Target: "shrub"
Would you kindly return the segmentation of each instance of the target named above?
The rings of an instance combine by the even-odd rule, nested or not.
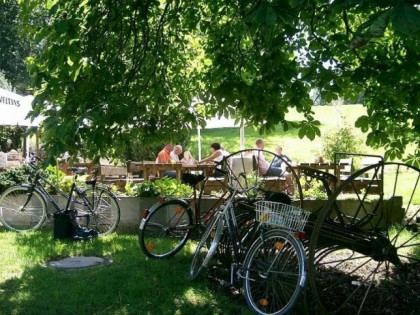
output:
[[[302,192],[304,200],[305,199],[326,200],[328,199],[328,196],[323,186],[322,182],[321,182],[317,180],[306,181],[304,178],[300,178],[300,183],[302,187]]]
[[[29,166],[25,165],[21,166],[9,169],[1,173],[0,174],[0,193],[1,193],[10,187],[17,185],[19,185],[23,183],[28,182],[28,177],[30,173],[30,171]]]
[[[73,176],[67,175],[58,168],[58,167],[49,165],[43,173],[43,177],[50,181],[54,186],[59,188],[64,192],[69,193],[71,189],[73,182]],[[82,188],[85,184],[84,182],[87,176],[79,176],[77,179],[77,185]],[[55,189],[51,186],[47,184],[46,188],[49,193],[56,193]]]
[[[334,161],[334,154],[337,152],[345,152],[362,153],[361,151],[362,140],[354,135],[352,129],[349,125],[345,125],[342,127],[337,129],[326,131],[322,138],[323,150],[323,155],[327,161]]]
[[[149,181],[144,182],[139,184],[127,184],[125,188],[127,196],[146,197],[154,197],[158,196],[167,197],[176,197],[180,198],[192,196],[193,190],[190,186],[186,185],[175,179],[164,177],[153,182]]]

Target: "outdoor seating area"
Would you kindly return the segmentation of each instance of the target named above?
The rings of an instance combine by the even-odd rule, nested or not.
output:
[[[1,152],[0,150],[0,172],[23,164],[24,160],[24,158],[21,153],[16,150],[13,149],[7,152]]]
[[[417,314],[420,291],[420,109],[418,100],[420,45],[420,0],[382,1],[333,0],[329,1],[92,1],[68,0],[36,1],[0,0],[0,315],[53,314],[203,314],[226,315],[335,314]]]

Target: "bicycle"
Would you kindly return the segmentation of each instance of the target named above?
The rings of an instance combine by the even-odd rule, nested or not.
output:
[[[303,245],[298,238],[310,213],[299,208],[280,203],[263,200],[257,201],[254,206],[256,211],[256,224],[248,225],[250,231],[245,236],[239,232],[240,230],[234,211],[234,205],[241,189],[231,187],[229,199],[213,217],[202,237],[197,247],[192,260],[189,276],[191,280],[196,279],[204,268],[208,268],[212,259],[216,253],[224,231],[227,231],[232,251],[232,260],[230,271],[230,285],[234,285],[239,279],[243,279],[243,284],[245,296],[248,306],[254,311],[260,314],[283,314],[289,312],[299,298],[306,281],[306,255]],[[251,240],[252,244],[249,248],[246,244]],[[255,189],[254,186],[247,190]]]
[[[264,191],[268,191],[280,181],[280,176],[262,177],[258,179],[258,166],[250,159],[253,153],[261,154],[265,153],[275,156],[272,152],[260,150],[242,150],[225,157],[219,164],[224,177],[207,176],[202,183],[198,199],[195,188],[191,199],[175,199],[161,200],[145,212],[138,230],[138,236],[140,247],[145,254],[149,257],[157,259],[169,258],[179,252],[191,237],[199,240],[208,223],[221,204],[225,201],[229,191],[229,182],[233,183],[243,191],[252,191],[244,189],[257,183],[260,187],[264,187]],[[225,191],[219,194],[207,211],[201,214],[202,201],[205,194],[206,186],[210,182],[219,184]],[[251,204],[262,197],[255,194],[249,194],[242,197],[243,204]],[[249,212],[244,210],[245,207],[237,207],[236,210],[245,222],[251,219]],[[299,205],[302,201],[302,193],[300,184],[297,180],[297,194]],[[297,178],[296,174],[292,171],[293,176]],[[284,191],[290,187],[283,187]],[[198,183],[193,183],[194,188]],[[290,166],[285,160],[286,165]]]
[[[92,187],[84,189],[77,185],[77,180],[78,176],[86,173],[87,169],[83,168],[70,167],[69,170],[74,173],[72,186],[68,194],[57,187],[49,180],[42,175],[40,170],[32,163],[28,163],[31,168],[31,173],[28,178],[30,183],[11,187],[4,191],[0,198],[0,221],[5,228],[17,232],[25,232],[37,230],[42,227],[46,219],[52,217],[57,213],[74,210],[75,217],[80,227],[92,228],[102,235],[111,233],[117,228],[120,217],[120,208],[116,196],[106,188],[101,186],[96,186],[96,178],[85,182],[85,184]],[[57,201],[50,194],[45,187],[47,184],[51,187],[61,196],[67,199],[66,205],[63,210]],[[49,213],[47,205],[52,205],[54,211]]]
[[[192,185],[194,190],[192,198],[188,199],[177,199],[179,198],[167,199],[159,198],[159,201],[149,209],[146,210],[138,229],[138,238],[140,247],[145,254],[149,257],[157,259],[169,258],[179,252],[193,235],[200,234],[200,231],[204,229],[206,221],[211,218],[212,214],[223,201],[223,194],[211,205],[210,209],[201,215],[200,212],[202,196],[204,189],[201,189],[198,199],[195,187],[198,182]]]

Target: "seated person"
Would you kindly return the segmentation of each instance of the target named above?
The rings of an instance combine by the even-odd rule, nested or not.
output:
[[[170,156],[171,156],[171,160],[176,162],[180,162],[184,164],[192,164],[194,163],[194,159],[189,151],[184,152],[183,157],[182,156],[183,150],[181,145],[175,145],[173,151],[171,151]]]
[[[258,150],[264,150],[265,144],[264,140],[262,139],[257,139],[255,144],[256,144],[255,150],[253,153],[257,161],[258,165],[259,173],[260,175],[269,176],[280,176],[283,174],[283,170],[278,166],[275,166],[271,164],[266,160],[263,152]]]
[[[287,192],[290,196],[294,194],[294,186],[292,174],[286,170],[286,163],[283,163],[283,160],[277,157],[274,158],[271,164],[265,159],[263,152],[255,150],[253,155],[256,156],[257,161],[260,175],[269,176],[279,176],[285,177],[286,180]],[[256,149],[260,150],[264,149],[264,139],[257,139],[256,144]],[[291,161],[287,156],[283,155],[284,160],[288,161],[287,159]],[[278,149],[280,146],[276,148],[277,153],[279,153]],[[280,149],[280,158],[282,153]]]
[[[292,196],[294,193],[294,189],[293,180],[291,172],[291,170],[284,161],[285,161],[290,164],[293,164],[292,160],[286,155],[282,153],[282,148],[279,144],[275,149],[277,155],[273,160],[272,164],[279,167],[283,170],[283,172],[282,176],[285,177],[287,186],[290,187],[289,192]]]
[[[184,156],[182,160],[180,161],[183,163],[192,165],[193,163],[194,165],[195,160],[193,156],[191,155],[190,151],[185,151],[184,154]]]
[[[164,148],[159,152],[156,161],[156,163],[172,163],[173,161],[175,162],[171,157],[171,152],[173,151],[174,147],[172,144],[166,144]],[[176,172],[174,171],[164,171],[163,174],[164,177],[176,178]]]
[[[227,156],[226,151],[224,151],[221,146],[220,143],[211,143],[210,147],[212,154],[209,156],[199,161],[196,163],[216,162],[220,163],[226,154]],[[220,177],[224,176],[223,172],[221,170],[221,165],[218,165],[215,169],[213,175],[216,177]]]
[[[173,150],[174,146],[171,144],[166,144],[164,148],[159,152],[156,161],[156,163],[171,163],[172,161],[171,157],[171,153]]]
[[[272,166],[285,168],[285,166],[281,164],[285,161],[290,164],[292,164],[293,163],[291,159],[286,155],[282,153],[282,148],[281,146],[277,146],[275,149],[277,156],[273,159]]]

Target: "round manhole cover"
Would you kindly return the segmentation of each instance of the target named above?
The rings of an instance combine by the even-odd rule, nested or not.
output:
[[[109,259],[103,257],[87,256],[77,256],[73,257],[68,257],[60,260],[48,262],[48,266],[59,269],[80,269],[96,267],[107,264],[111,262]]]

